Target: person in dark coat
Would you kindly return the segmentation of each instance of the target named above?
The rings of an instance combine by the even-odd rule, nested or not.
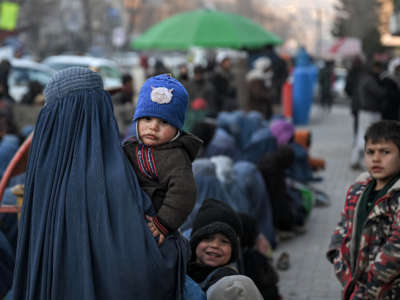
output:
[[[380,120],[382,116],[382,110],[385,94],[386,92],[384,87],[381,82],[381,76],[384,69],[384,64],[380,61],[372,61],[367,72],[363,72],[358,86],[359,98],[360,102],[359,119],[357,134],[350,160],[350,167],[355,170],[362,168],[362,161],[364,149],[364,135],[368,127],[372,124]]]
[[[28,82],[28,91],[24,94],[22,98],[21,103],[29,105],[38,104],[43,104],[43,91],[44,87],[43,86],[40,82],[36,80],[33,80]]]
[[[332,88],[334,80],[334,61],[332,60],[326,60],[324,65],[321,69],[318,75],[318,81],[320,92],[320,103],[322,107],[323,108],[329,111],[330,111],[333,103],[333,99]]]
[[[382,75],[381,82],[385,89],[385,94],[382,107],[382,120],[399,120],[400,100],[400,58],[398,57],[391,60],[389,64],[387,72]]]
[[[286,145],[282,145],[274,152],[265,154],[258,164],[258,166],[268,189],[270,196],[272,210],[272,214],[275,227],[280,230],[290,231],[296,225],[295,221],[296,217],[295,218],[296,213],[293,208],[292,200],[287,191],[288,190],[285,179],[286,178],[285,171],[295,162],[295,154],[291,147]]]
[[[284,59],[277,54],[275,50],[273,45],[266,45],[262,48],[257,50],[249,50],[250,56],[250,64],[252,68],[254,62],[261,57],[265,57],[271,60],[272,66],[273,75],[272,80],[272,86],[274,91],[273,94],[273,104],[281,104],[281,97],[282,87],[289,75],[289,70],[288,65]]]
[[[221,111],[232,111],[238,109],[237,94],[235,83],[235,77],[232,71],[232,65],[231,58],[225,53],[222,52],[217,55],[217,66],[212,77],[212,82],[214,85],[216,92],[216,99],[215,108],[215,114],[211,117],[215,117]]]
[[[134,90],[133,79],[131,75],[129,74],[124,74],[122,77],[122,84],[121,91],[120,91],[112,96],[112,100],[114,104],[124,104],[128,103],[132,104],[134,95]]]
[[[362,73],[364,72],[363,63],[360,57],[355,57],[349,70],[348,74],[346,78],[345,89],[346,94],[350,97],[351,103],[351,112],[353,116],[353,127],[354,135],[355,137],[358,129],[358,114],[360,107],[360,103],[359,96],[358,87]]]
[[[246,77],[248,94],[248,101],[246,107],[247,111],[254,110],[260,112],[267,121],[271,118],[273,110],[272,109],[273,93],[271,87],[267,87],[265,83],[265,75],[261,70],[257,69],[253,69],[248,73]]]
[[[206,78],[206,73],[205,68],[200,65],[195,65],[193,72],[193,78],[188,81],[185,87],[187,88],[188,93],[190,96],[190,108],[194,109],[191,105],[198,99],[204,99],[207,104],[206,110],[212,115],[217,115],[216,98],[216,93],[214,85]]]
[[[43,300],[74,299],[97,300],[146,299],[181,299],[189,252],[189,244],[179,235],[170,234],[162,244],[158,245],[149,229],[145,215],[155,216],[155,211],[150,200],[141,189],[136,176],[121,146],[117,123],[115,119],[110,95],[104,89],[100,75],[86,68],[72,67],[56,72],[44,90],[46,103],[38,117],[27,163],[24,200],[20,222],[12,291],[14,300],[28,299]]]
[[[9,60],[5,59],[4,59],[0,61],[0,96],[6,99],[11,102],[15,102],[15,100],[11,97],[9,93],[9,89],[8,80],[11,69],[11,64]]]
[[[190,239],[190,244],[192,251],[192,255],[188,267],[188,275],[206,291],[221,278],[232,275],[237,275],[238,271],[234,263],[238,259],[240,243],[239,238],[242,234],[242,224],[239,216],[230,206],[223,202],[215,199],[209,198],[204,201],[193,223],[193,227]]]
[[[124,143],[124,149],[138,177],[141,186],[151,199],[158,214],[149,219],[149,225],[155,237],[159,236],[160,244],[166,236],[175,232],[183,223],[192,210],[196,201],[196,186],[192,171],[192,164],[202,143],[200,139],[189,133],[181,130],[184,122],[188,101],[188,95],[186,90],[180,82],[168,75],[164,74],[147,79],[140,91],[134,118],[136,125],[136,136]]]
[[[177,78],[184,87],[186,88],[186,86],[189,80],[189,71],[188,67],[186,63],[183,63],[178,66],[178,73]]]

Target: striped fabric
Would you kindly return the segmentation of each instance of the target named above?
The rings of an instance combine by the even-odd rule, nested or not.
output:
[[[154,159],[154,155],[153,148],[147,146],[143,144],[138,144],[136,148],[136,154],[140,171],[147,177],[153,180],[158,180],[158,174]]]

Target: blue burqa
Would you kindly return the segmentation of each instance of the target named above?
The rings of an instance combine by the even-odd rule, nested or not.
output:
[[[41,111],[36,124],[26,172],[25,195],[20,225],[13,288],[13,299],[51,300],[70,300],[179,299],[183,288],[184,268],[187,258],[187,243],[178,235],[169,236],[159,248],[148,227],[144,215],[153,213],[150,200],[142,193],[135,174],[121,148],[117,124],[114,117],[110,95],[104,91],[101,77],[88,69],[75,67],[60,71],[55,74],[45,89],[46,104]]]
[[[184,234],[186,236],[191,236],[188,230],[192,228],[193,221],[197,215],[198,211],[205,199],[209,198],[213,198],[218,200],[223,201],[232,206],[232,203],[229,194],[219,181],[216,176],[215,170],[215,166],[209,159],[203,158],[201,159],[196,159],[193,163],[192,167],[195,180],[197,188],[197,196],[195,205],[192,211],[187,218],[180,228],[180,229]]]
[[[247,161],[239,161],[234,164],[233,169],[236,179],[236,183],[246,194],[249,205],[249,210],[244,212],[253,217],[258,221],[261,233],[263,233],[270,242],[272,247],[276,248],[276,239],[271,206],[267,187],[261,174],[256,165]]]
[[[11,246],[2,231],[0,231],[0,298],[4,297],[8,292],[10,288],[12,283],[14,263],[14,254]]]

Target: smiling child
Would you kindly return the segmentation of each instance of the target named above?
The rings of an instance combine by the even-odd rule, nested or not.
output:
[[[242,233],[242,225],[239,215],[227,204],[221,201],[209,198],[204,200],[194,221],[190,241],[192,252],[192,256],[188,268],[188,275],[201,286],[204,291],[223,277],[239,274],[235,266],[235,262],[238,257],[239,249],[239,237]]]

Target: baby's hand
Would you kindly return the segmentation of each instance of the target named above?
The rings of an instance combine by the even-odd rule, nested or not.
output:
[[[161,245],[165,239],[165,237],[158,229],[155,225],[153,221],[153,217],[146,215],[146,220],[147,218],[149,228],[152,233],[153,237],[157,238],[155,237],[159,236],[158,245]]]

